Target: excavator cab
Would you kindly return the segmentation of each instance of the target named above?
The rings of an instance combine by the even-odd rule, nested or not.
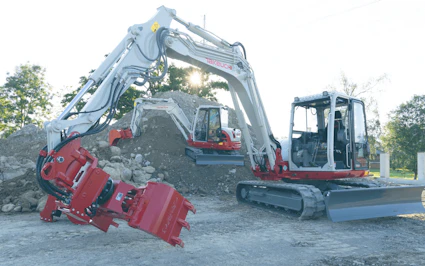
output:
[[[363,102],[359,100],[340,93],[332,92],[323,92],[322,94],[303,98],[296,98],[293,104],[291,122],[290,155],[290,169],[298,171],[357,171],[359,172],[368,170],[369,154],[369,146],[367,138],[365,111]]]
[[[238,129],[228,127],[228,107],[224,106],[200,106],[198,107],[193,126],[193,133],[188,141],[189,146],[186,149],[186,155],[194,159],[197,165],[218,164],[244,165],[244,156],[239,154],[238,151],[241,146],[241,131]]]
[[[213,142],[218,142],[224,139],[221,131],[222,127],[227,127],[228,115],[228,111],[222,107],[207,107],[201,106],[197,111],[194,128],[194,141]]]

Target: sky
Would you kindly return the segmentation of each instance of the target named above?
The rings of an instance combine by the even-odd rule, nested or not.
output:
[[[290,107],[294,97],[320,93],[330,86],[337,86],[342,72],[353,82],[360,85],[385,74],[389,79],[379,84],[379,91],[373,96],[377,99],[381,121],[386,123],[389,112],[413,97],[425,93],[423,82],[425,67],[425,0],[359,0],[239,1],[142,1],[121,0],[117,1],[86,1],[10,0],[0,2],[0,85],[5,83],[6,73],[14,73],[16,66],[27,63],[38,64],[46,68],[46,80],[58,91],[65,92],[77,86],[80,76],[87,75],[90,70],[98,67],[104,59],[104,55],[112,51],[125,35],[129,26],[145,22],[153,16],[160,5],[175,9],[179,17],[186,21],[203,26],[206,16],[206,29],[231,43],[238,41],[245,46],[248,60],[254,70],[257,83],[273,133],[278,137],[288,136]],[[231,105],[230,93],[219,93],[219,101]],[[173,22],[170,27],[184,29],[181,24]]]

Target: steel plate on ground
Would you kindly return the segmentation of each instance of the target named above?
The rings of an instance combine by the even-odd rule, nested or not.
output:
[[[394,216],[403,214],[424,213],[425,209],[422,203],[422,193],[425,186],[401,186],[399,187],[390,187],[368,188],[357,189],[335,190],[329,191],[325,196],[325,201],[328,218],[334,222],[356,220],[383,217]]]

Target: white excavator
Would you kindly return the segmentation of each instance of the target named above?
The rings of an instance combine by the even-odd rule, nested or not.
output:
[[[169,114],[175,124],[185,139],[188,145],[185,149],[185,154],[196,162],[197,165],[244,165],[244,156],[239,153],[241,146],[241,133],[240,129],[232,128],[228,128],[228,107],[222,106],[201,105],[197,109],[194,121],[191,124],[184,112],[173,99],[149,98],[140,98],[135,100],[133,114],[129,129],[114,129],[109,132],[109,144],[114,147],[120,139],[126,139],[142,136],[142,118],[144,110],[149,110],[164,111]]]
[[[48,203],[40,215],[42,220],[51,221],[63,212],[72,222],[79,224],[90,224],[106,232],[110,225],[118,226],[114,219],[126,220],[131,227],[143,230],[164,240],[172,245],[184,245],[179,237],[182,227],[189,228],[186,218],[188,211],[195,211],[194,206],[175,190],[162,183],[149,182],[146,186],[137,188],[123,182],[111,180],[108,174],[97,166],[97,159],[81,146],[81,138],[99,132],[107,127],[113,117],[119,98],[131,84],[142,85],[145,81],[162,79],[167,71],[169,57],[180,60],[209,71],[226,79],[246,145],[251,171],[262,181],[244,181],[239,183],[236,190],[236,198],[241,202],[280,208],[297,215],[302,219],[318,217],[326,212],[331,220],[340,221],[390,216],[401,214],[425,212],[420,198],[425,186],[388,186],[368,180],[368,145],[364,105],[362,101],[339,93],[325,92],[312,96],[295,98],[292,107],[289,141],[279,142],[273,136],[257,86],[253,71],[247,60],[244,46],[237,42],[232,44],[201,28],[178,17],[175,10],[161,6],[153,17],[143,24],[137,24],[129,28],[128,33],[91,76],[86,84],[57,119],[46,123],[47,145],[41,150],[37,163],[37,179],[42,189],[49,193]],[[74,106],[94,83],[99,87],[79,113],[71,112]],[[190,32],[202,38],[205,42],[194,41],[190,34],[169,27],[172,20],[177,21]],[[256,142],[248,129],[248,122],[252,127]],[[162,74],[156,75],[162,63],[164,67]],[[101,119],[106,112],[106,119]]]

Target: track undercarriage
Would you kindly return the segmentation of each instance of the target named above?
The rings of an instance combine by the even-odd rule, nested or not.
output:
[[[295,181],[287,180],[286,182],[280,181],[245,181],[238,183],[236,191],[236,197],[239,202],[257,205],[263,205],[282,209],[296,215],[301,219],[313,219],[321,216],[327,213],[328,218],[335,222],[373,218],[392,216],[403,214],[420,213],[425,211],[422,201],[422,196],[425,186],[396,186],[382,183],[364,178],[360,180],[356,179],[328,181]]]

